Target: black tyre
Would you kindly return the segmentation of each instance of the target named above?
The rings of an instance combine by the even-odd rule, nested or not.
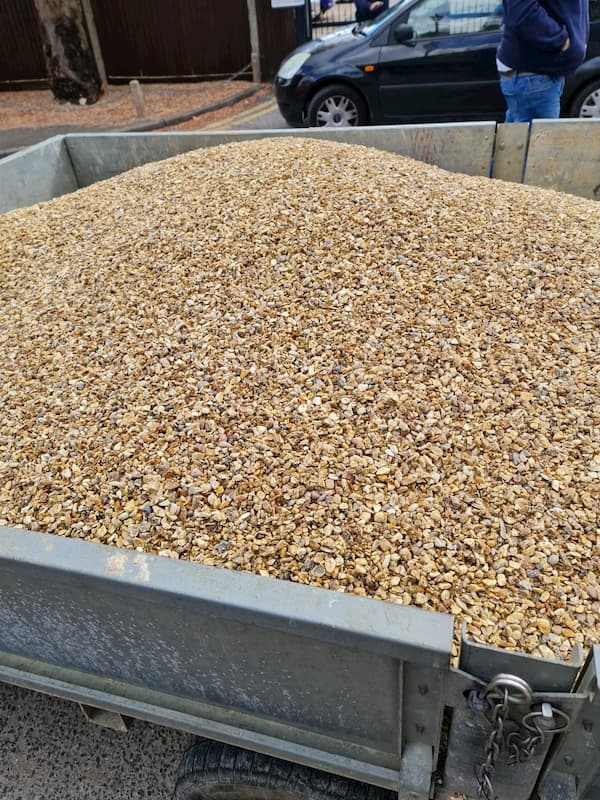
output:
[[[213,741],[201,740],[184,753],[178,770],[176,787],[173,800],[393,800],[398,796],[389,791],[267,756]]]
[[[365,124],[367,120],[367,107],[361,95],[349,86],[334,84],[323,88],[314,95],[307,108],[307,122],[310,127],[347,127]]]
[[[600,118],[600,79],[596,79],[587,85],[576,95],[571,104],[570,112],[573,117],[586,118]]]

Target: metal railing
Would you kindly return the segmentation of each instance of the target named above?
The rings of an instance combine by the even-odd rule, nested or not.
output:
[[[353,24],[355,21],[355,7],[354,0],[335,0],[331,6],[331,0],[307,0],[312,33],[312,39],[322,35],[333,31],[339,28]]]
[[[351,25],[355,23],[356,8],[354,0],[322,0],[306,0],[306,6],[311,28],[311,35],[313,39]],[[390,0],[389,5],[391,8],[401,0]]]

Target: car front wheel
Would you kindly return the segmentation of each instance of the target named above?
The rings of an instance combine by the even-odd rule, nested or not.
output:
[[[345,127],[361,125],[367,121],[367,111],[365,103],[361,96],[352,87],[341,85],[330,85],[317,92],[310,102],[307,109],[307,122],[310,127]]]
[[[572,104],[572,116],[582,118],[600,118],[600,79],[597,79],[583,88],[575,97]]]

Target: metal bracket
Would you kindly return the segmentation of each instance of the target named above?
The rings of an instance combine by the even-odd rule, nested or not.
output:
[[[129,728],[129,721],[119,713],[80,703],[79,706],[88,722],[120,732],[127,732]]]
[[[550,752],[538,789],[540,800],[593,800],[600,795],[600,646],[595,645],[592,649],[575,687],[578,692],[576,696],[585,698],[573,715],[569,732],[559,738]]]
[[[444,798],[460,793],[471,798],[477,790],[474,772],[481,764],[485,754],[485,745],[491,729],[485,706],[478,708],[473,690],[478,694],[499,672],[519,676],[531,686],[533,691],[527,705],[517,704],[512,706],[507,717],[511,726],[518,728],[524,715],[533,707],[546,702],[573,718],[588,701],[587,692],[570,693],[580,668],[580,653],[576,651],[572,663],[554,662],[478,644],[467,639],[463,631],[459,669],[451,669],[446,673],[444,685],[444,701],[453,711],[443,776],[443,787],[438,796]],[[502,758],[494,769],[494,788],[500,797],[509,797],[513,800],[529,800],[552,743],[550,736],[547,741],[537,746],[529,759],[516,767],[507,765]]]

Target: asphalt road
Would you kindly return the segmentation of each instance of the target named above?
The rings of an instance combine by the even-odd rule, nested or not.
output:
[[[128,733],[119,733],[87,722],[78,705],[0,683],[0,800],[172,800],[175,775],[181,754],[193,739],[187,734],[133,720]]]
[[[271,96],[250,109],[226,120],[208,126],[203,129],[236,130],[265,130],[286,129],[290,127],[285,121],[279,112],[274,96]]]

